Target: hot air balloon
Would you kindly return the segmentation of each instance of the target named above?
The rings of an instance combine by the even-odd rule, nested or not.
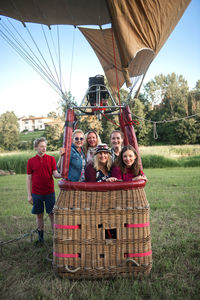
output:
[[[60,193],[54,209],[55,217],[54,247],[53,252],[54,258],[53,263],[55,271],[61,276],[66,276],[70,278],[93,278],[112,277],[119,273],[125,276],[137,275],[141,273],[149,273],[152,266],[151,238],[149,224],[149,205],[144,191],[145,181],[141,180],[134,182],[94,183],[72,182],[68,181],[71,140],[77,110],[88,112],[82,107],[72,107],[67,109],[63,145],[66,149],[62,165],[62,174],[64,179],[59,182]],[[190,2],[190,0],[90,0],[33,0],[2,0],[0,4],[0,14],[21,21],[24,25],[28,22],[44,24],[50,27],[56,24],[61,24],[77,26],[95,52],[104,70],[111,91],[112,105],[108,106],[106,102],[108,90],[104,90],[104,84],[96,80],[87,94],[95,92],[99,99],[99,103],[94,96],[88,97],[91,113],[107,113],[107,108],[110,114],[120,107],[119,121],[125,136],[125,144],[132,144],[139,154],[137,141],[132,123],[130,108],[126,105],[121,108],[119,96],[119,89],[125,84],[132,89],[133,79],[143,79],[151,63],[171,33]],[[96,25],[100,28],[93,28],[83,25]],[[104,103],[101,98],[104,94]],[[111,238],[108,232],[112,232]]]

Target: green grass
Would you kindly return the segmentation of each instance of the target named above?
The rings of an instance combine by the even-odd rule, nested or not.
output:
[[[164,146],[141,146],[139,147],[140,153],[142,156],[145,155],[158,155],[163,156],[167,158],[177,159],[178,158],[188,156],[200,156],[200,145],[168,145]]]
[[[28,142],[32,141],[32,140],[43,136],[45,131],[43,130],[35,130],[37,131],[27,132],[29,131],[25,132],[21,132],[20,135],[20,141],[26,141]]]
[[[68,299],[83,299],[134,300],[161,299],[166,300],[187,299],[198,300],[200,292],[199,284],[200,270],[199,258],[200,254],[199,244],[200,236],[200,220],[199,216],[200,208],[200,167],[186,168],[174,168],[160,169],[144,169],[145,173],[149,179],[145,189],[151,209],[151,226],[153,261],[153,266],[149,276],[139,279],[116,278],[111,280],[75,281],[70,281],[66,278],[61,279],[54,274],[50,260],[52,251],[52,235],[49,224],[49,220],[45,219],[45,234],[46,240],[44,248],[37,248],[32,244],[37,235],[33,234],[33,241],[28,237],[1,247],[0,266],[0,281],[1,299],[57,299],[61,300]],[[35,229],[35,217],[30,213],[31,207],[27,201],[25,175],[0,176],[0,240],[4,242],[21,236]],[[59,190],[56,183],[56,195],[58,196]]]

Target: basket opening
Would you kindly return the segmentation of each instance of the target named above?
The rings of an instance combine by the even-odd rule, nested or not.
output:
[[[105,229],[105,239],[117,239],[117,233],[116,229]]]

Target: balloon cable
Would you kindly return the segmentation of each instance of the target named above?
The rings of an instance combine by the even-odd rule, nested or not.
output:
[[[60,72],[60,76],[59,78],[58,74],[55,64],[54,59],[52,55],[51,49],[50,48],[49,43],[47,39],[46,32],[45,34],[44,26],[41,24],[42,31],[45,39],[46,43],[49,53],[52,63],[52,64],[54,68],[55,73],[57,78],[57,80],[59,84],[60,90],[62,91],[61,73],[60,66],[60,59],[59,62],[59,68]],[[59,36],[59,31],[58,34]],[[59,56],[60,58],[60,55]]]
[[[71,89],[72,76],[73,64],[74,54],[75,40],[76,27],[74,27],[73,36],[72,48],[71,63],[70,73],[69,80],[69,92]]]

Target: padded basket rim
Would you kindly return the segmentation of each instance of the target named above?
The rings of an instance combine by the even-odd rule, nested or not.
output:
[[[58,182],[58,184],[60,189],[68,191],[66,190],[91,191],[98,191],[100,192],[118,190],[130,190],[144,188],[145,184],[146,186],[146,181],[142,179],[142,180],[133,181],[127,182],[73,182],[63,179]]]

